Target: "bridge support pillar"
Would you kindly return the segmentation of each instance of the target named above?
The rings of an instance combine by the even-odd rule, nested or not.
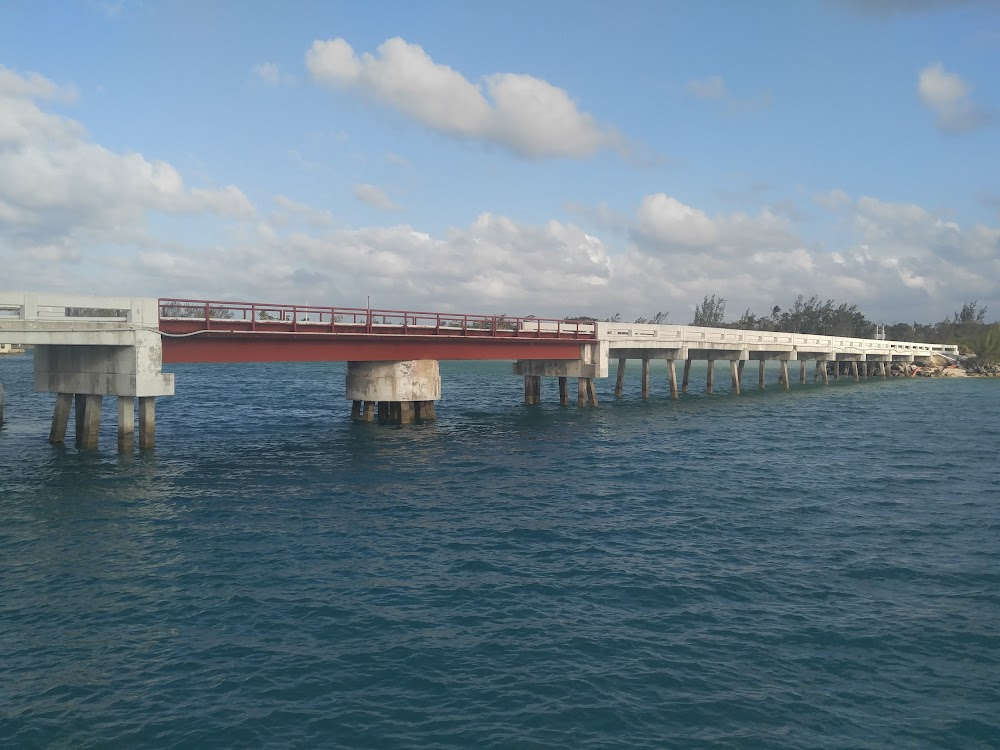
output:
[[[759,362],[759,381],[758,386],[762,391],[765,387],[766,362],[763,358]]]
[[[783,358],[780,362],[780,380],[783,385],[784,389],[787,390],[790,388],[789,377],[788,365],[788,361]]]
[[[736,360],[731,360],[730,364],[733,395],[740,395],[741,390],[740,389],[739,364]]]
[[[428,420],[435,418],[434,402],[441,398],[441,385],[438,361],[434,360],[408,360],[398,361],[349,362],[346,381],[346,398],[352,402],[352,419],[371,423],[376,417],[380,423],[411,424],[417,419]],[[529,378],[525,378],[525,395],[527,404],[529,393]],[[537,384],[532,381],[530,394],[535,397]]]
[[[48,441],[53,444],[63,443],[66,435],[73,394],[65,393],[58,393],[53,413]]]
[[[670,397],[675,400],[679,398],[677,378],[675,364],[675,360],[671,359],[667,361],[668,374],[670,393]]]
[[[103,396],[87,394],[85,398],[84,414],[79,447],[85,450],[97,450],[99,443],[99,437]]]
[[[857,382],[859,381],[859,370],[857,361],[851,361],[851,371],[854,381]]]
[[[686,358],[684,366],[682,384],[681,391],[687,393],[690,379],[690,373],[692,361],[690,358]]]
[[[624,380],[626,364],[626,358],[619,358],[617,371],[615,391],[615,398],[622,398]]]
[[[525,401],[525,405],[536,405],[540,403],[541,383],[541,376],[537,375],[524,375]]]
[[[565,376],[559,376],[558,380],[559,386],[559,390],[560,406],[568,406],[568,378]]]
[[[641,395],[644,400],[649,398],[650,388],[650,361],[648,356],[644,356],[642,360],[641,383]]]
[[[714,370],[715,360],[711,359],[708,359],[707,364],[706,389],[707,394],[713,394],[714,378]]]
[[[155,448],[155,402],[154,397],[139,397],[139,449],[144,450]]]
[[[133,451],[135,435],[135,398],[130,396],[119,396],[117,403],[117,440],[119,453],[129,453]]]
[[[806,361],[804,360],[800,362],[800,384],[806,384]]]
[[[0,384],[0,427],[2,427],[4,422],[4,389],[3,384]]]
[[[885,361],[879,361],[880,369],[880,374],[882,379],[886,379],[887,375],[886,370],[886,365]],[[0,402],[2,402],[2,386],[0,386]],[[2,417],[2,403],[0,403],[0,417]],[[0,423],[2,423],[2,419],[0,419]]]

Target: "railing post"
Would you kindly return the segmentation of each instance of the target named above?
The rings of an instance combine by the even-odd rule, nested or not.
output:
[[[435,330],[438,335],[440,334],[441,322],[440,317],[440,313],[436,314],[436,328]]]
[[[206,326],[206,330],[210,328],[210,303],[206,302],[204,306],[205,322]]]
[[[404,335],[406,335],[408,330],[408,313],[404,312],[403,319],[403,331]]]

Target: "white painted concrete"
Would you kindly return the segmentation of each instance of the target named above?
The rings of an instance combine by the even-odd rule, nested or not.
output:
[[[148,397],[174,395],[174,375],[162,372],[162,345],[159,331],[158,304],[156,299],[14,292],[0,292],[0,340],[17,345],[34,345],[35,391],[45,392]],[[67,308],[120,311],[116,316],[66,316]]]
[[[396,402],[433,401],[441,399],[441,382],[438,362],[434,360],[410,360],[403,361],[348,362],[346,382],[346,396],[347,400],[373,402],[377,401]]]

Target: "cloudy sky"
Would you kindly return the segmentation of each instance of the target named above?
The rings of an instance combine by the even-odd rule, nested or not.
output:
[[[363,306],[490,313],[635,317],[669,310],[671,322],[689,323],[694,304],[713,292],[729,299],[729,317],[788,304],[799,293],[853,303],[881,322],[938,320],[976,298],[1000,319],[1000,0],[562,1],[306,2],[283,3],[99,0],[0,0],[0,288]]]

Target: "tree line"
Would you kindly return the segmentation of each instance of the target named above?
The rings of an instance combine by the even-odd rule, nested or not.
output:
[[[839,303],[832,299],[822,299],[815,295],[807,299],[801,294],[785,309],[776,304],[764,313],[754,313],[748,307],[738,319],[730,320],[726,316],[727,299],[716,294],[706,295],[701,303],[696,305],[690,325],[708,327],[798,333],[805,333],[856,338],[876,338],[880,326],[867,317],[855,304]],[[923,343],[958,344],[962,353],[974,353],[982,362],[1000,362],[1000,322],[986,323],[987,307],[972,299],[958,311],[938,323],[924,324],[919,322],[886,324],[884,328],[885,339]],[[634,323],[668,324],[669,312],[658,312],[650,318],[638,317]],[[577,316],[566,320],[592,321],[597,319],[587,316]],[[607,322],[621,322],[621,314],[614,314]]]

